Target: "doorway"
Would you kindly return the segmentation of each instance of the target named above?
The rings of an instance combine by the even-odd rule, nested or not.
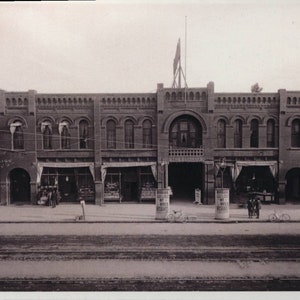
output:
[[[13,170],[10,173],[10,202],[13,204],[30,203],[30,176],[24,169],[18,168]]]
[[[286,201],[300,203],[300,168],[294,168],[290,170],[289,170],[286,176]]]
[[[195,189],[199,189],[203,191],[203,164],[199,163],[169,163],[169,186],[171,187],[173,194],[172,198],[176,200],[187,200],[189,201],[194,200],[195,194]]]

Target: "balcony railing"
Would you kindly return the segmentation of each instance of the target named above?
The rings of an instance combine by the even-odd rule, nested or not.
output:
[[[204,160],[204,151],[203,147],[198,147],[200,148],[179,148],[169,149],[169,161],[172,162],[200,162]]]

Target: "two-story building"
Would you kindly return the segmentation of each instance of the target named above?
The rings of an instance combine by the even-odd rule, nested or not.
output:
[[[300,200],[300,92],[282,90],[272,93],[216,93],[212,81],[204,88],[164,88],[162,84],[158,84],[156,93],[106,94],[44,94],[31,90],[24,92],[14,92],[0,91],[0,199],[2,206],[22,202],[36,204],[39,188],[56,187],[59,191],[62,202],[76,202],[80,196],[90,203],[101,204],[108,201],[129,202],[154,201],[156,187],[172,187],[171,203],[177,199],[192,201],[195,189],[201,189],[202,203],[214,204],[214,191],[216,187],[229,187],[231,192],[230,202],[237,202],[251,191],[261,192],[267,198],[278,203]]]

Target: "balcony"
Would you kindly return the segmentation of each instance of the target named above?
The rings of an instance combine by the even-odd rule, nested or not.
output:
[[[198,147],[200,148],[183,148],[169,149],[169,161],[172,162],[203,162],[204,160],[204,151],[203,147]]]

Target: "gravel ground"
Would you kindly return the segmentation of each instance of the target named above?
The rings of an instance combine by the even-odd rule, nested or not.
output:
[[[75,222],[75,217],[82,214],[82,210],[80,205],[72,204],[60,204],[54,208],[42,206],[30,205],[1,206],[0,213],[0,222]],[[155,204],[144,203],[136,204],[111,203],[101,206],[89,204],[85,206],[86,222],[159,222],[155,219],[156,209]],[[262,206],[260,219],[248,219],[247,208],[240,208],[235,205],[230,205],[230,218],[224,221],[253,222],[258,222],[267,221],[269,216],[275,210],[279,213],[288,213],[291,217],[292,221],[300,222],[300,205],[291,205],[293,204],[279,205],[273,204]],[[188,215],[193,222],[224,222],[215,219],[215,207],[212,205],[194,205],[190,203],[179,203],[170,205],[170,210],[181,210]]]
[[[0,224],[1,235],[87,235],[172,235],[231,235],[235,234],[252,235],[266,235],[273,234],[290,235],[288,234],[296,235],[300,233],[300,223],[231,223],[227,224],[217,223],[188,223],[184,224],[178,223],[107,223],[4,223]]]
[[[216,278],[239,278],[243,277],[256,278],[281,278],[286,277],[291,278],[300,277],[300,262],[274,262],[270,263],[260,262],[229,262],[181,261],[150,261],[128,260],[80,260],[72,261],[57,261],[54,263],[51,261],[1,261],[0,278],[16,278],[16,274],[18,274],[17,278],[93,278],[155,278],[207,278],[211,277]]]

